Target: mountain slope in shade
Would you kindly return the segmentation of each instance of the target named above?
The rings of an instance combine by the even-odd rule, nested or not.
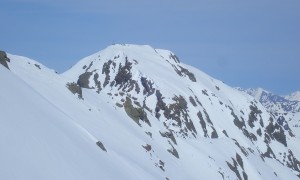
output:
[[[68,71],[61,75],[32,60],[12,55],[7,55],[11,62],[7,63],[10,70],[30,87],[32,91],[61,112],[67,117],[61,121],[68,124],[75,124],[77,128],[71,128],[74,132],[75,136],[88,137],[87,144],[82,145],[76,141],[70,140],[80,147],[76,148],[82,152],[93,151],[90,156],[95,157],[93,162],[82,162],[87,168],[96,169],[106,179],[131,179],[135,178],[144,179],[298,179],[300,171],[298,138],[290,128],[285,129],[283,124],[277,122],[275,116],[266,111],[264,107],[252,97],[232,88],[196,69],[180,62],[174,53],[166,50],[155,49],[149,46],[127,45],[113,45],[80,61]],[[90,179],[98,175],[90,172],[88,177],[85,172],[77,171],[77,179]],[[61,146],[54,146],[44,148],[56,152],[63,151]],[[59,160],[64,161],[67,157],[54,155]],[[48,119],[45,115],[44,121],[51,122],[57,117]],[[29,143],[35,144],[35,140],[28,138]],[[54,174],[61,174],[59,170],[53,169]],[[44,108],[48,106],[43,105],[34,109]],[[50,129],[47,135],[55,132]],[[45,164],[51,159],[44,159]],[[60,113],[48,111],[55,115]],[[58,134],[54,139],[64,135]]]

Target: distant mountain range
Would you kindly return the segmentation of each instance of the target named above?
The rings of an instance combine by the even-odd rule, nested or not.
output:
[[[289,95],[283,96],[277,95],[261,88],[254,89],[252,88],[248,89],[236,88],[239,90],[248,94],[252,96],[258,101],[273,115],[278,118],[282,117],[286,120],[294,127],[299,127],[300,125],[300,92],[298,91],[293,93]],[[297,129],[296,132],[298,131]]]
[[[0,179],[41,179],[45,180],[62,179],[82,180],[111,179],[159,179],[163,180],[200,179],[263,179],[300,179],[300,165],[299,130],[296,126],[296,116],[299,111],[299,92],[283,98],[263,90],[245,90],[233,88],[193,67],[182,63],[173,52],[143,45],[116,44],[82,59],[70,69],[62,74],[58,74],[37,61],[24,57],[0,52],[0,79],[1,83],[0,104]]]
[[[261,88],[253,89],[248,89],[244,90],[240,88],[236,88],[247,93],[252,96],[258,101],[262,103],[270,112],[278,113],[282,114],[283,113],[293,113],[300,112],[300,93],[298,92],[292,93],[291,95],[283,96],[277,95]]]

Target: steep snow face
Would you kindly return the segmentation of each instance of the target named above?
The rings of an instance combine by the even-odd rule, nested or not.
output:
[[[159,158],[149,161],[141,144],[145,145],[145,139],[149,137],[143,132],[137,132],[130,124],[116,123],[121,119],[127,119],[122,114],[117,112],[113,107],[106,103],[105,96],[101,97],[96,108],[73,95],[68,89],[64,79],[51,70],[33,60],[21,56],[8,55],[12,61],[8,64],[12,72],[5,70],[1,65],[1,81],[6,87],[1,89],[1,130],[0,134],[1,142],[0,158],[1,162],[0,179],[121,179],[162,179],[166,177],[159,169],[160,163]],[[36,63],[40,68],[35,67]]]
[[[64,169],[71,174],[75,170],[74,176],[63,175],[58,169],[50,167],[40,173],[47,175],[47,169],[63,179],[141,179],[298,179],[300,171],[298,138],[290,128],[285,128],[286,122],[277,121],[276,117],[268,113],[263,106],[252,97],[230,87],[225,84],[190,66],[181,63],[175,54],[167,50],[155,49],[149,46],[129,45],[112,45],[101,51],[81,60],[73,67],[63,74],[59,75],[33,60],[8,54],[11,61],[7,64],[13,73],[18,76],[20,82],[10,81],[14,84],[21,82],[49,105],[41,104],[28,112],[40,109],[52,115],[44,114],[39,117],[32,117],[36,121],[42,120],[52,123],[58,121],[71,128],[61,128],[60,134],[52,136],[55,131],[50,128],[44,131],[55,140],[66,136],[62,133],[73,131],[75,139],[69,138],[66,145],[61,145],[61,139],[46,147],[41,144],[39,148],[41,152],[53,151],[61,154],[66,151],[75,156],[71,149],[74,148],[84,154],[88,151],[91,160],[83,155],[78,157],[85,160],[77,162],[69,161],[69,156],[55,154],[42,160],[44,164],[51,164],[53,157],[71,167],[77,166],[73,169]],[[45,179],[33,176],[31,170],[27,179]],[[37,142],[32,138],[27,138],[31,146]],[[90,172],[78,170],[83,164]],[[2,179],[14,179],[9,173]],[[81,140],[77,135],[86,140],[84,145]],[[43,137],[39,142],[49,139]],[[21,167],[17,167],[17,171],[22,171]],[[59,179],[50,175],[50,179]],[[20,99],[25,103],[29,100]],[[52,111],[50,106],[58,111]],[[39,137],[37,132],[33,137]],[[53,125],[60,127],[60,123]],[[4,167],[4,171],[11,172]],[[8,158],[14,155],[9,153]],[[64,150],[65,146],[71,147]],[[72,142],[74,146],[68,145]]]
[[[1,101],[0,106],[1,111],[0,142],[0,157],[1,161],[0,166],[0,179],[47,179],[51,180],[56,179],[108,179],[112,178],[117,179],[123,175],[134,178],[130,173],[125,171],[130,169],[125,167],[120,164],[127,165],[131,163],[124,163],[113,157],[109,158],[108,155],[97,146],[98,139],[90,134],[85,129],[75,122],[67,115],[44,98],[33,89],[7,70],[0,66],[0,72],[1,90],[0,97]],[[113,173],[113,168],[119,168],[120,175]],[[142,176],[146,178],[150,178],[146,176]]]
[[[270,175],[274,178],[281,176],[278,169],[272,169],[283,165],[271,166],[265,162],[276,163],[280,162],[291,169],[295,174],[299,175],[298,165],[290,166],[291,162],[287,162],[287,156],[293,156],[293,151],[289,151],[289,144],[295,141],[294,135],[289,126],[285,127],[286,124],[277,123],[275,116],[270,115],[263,106],[252,98],[232,88],[196,69],[180,62],[177,56],[171,51],[155,49],[149,46],[129,45],[112,45],[102,51],[81,60],[72,68],[62,75],[84,89],[83,94],[84,101],[92,104],[91,106],[97,107],[101,96],[105,95],[118,111],[131,119],[130,121],[151,137],[156,139],[149,144],[148,150],[152,148],[158,139],[163,142],[164,147],[155,148],[150,154],[159,157],[164,157],[156,149],[164,149],[176,158],[182,169],[194,178],[199,178],[198,168],[191,168],[190,163],[197,167],[197,163],[201,161],[213,168],[209,170],[212,177],[237,178],[262,178]],[[198,156],[189,159],[191,152],[201,152],[202,156]],[[256,168],[261,166],[265,166],[264,173]],[[221,152],[217,149],[223,149],[224,157],[219,156]],[[171,166],[169,161],[164,161],[167,167]],[[237,161],[244,161],[243,165],[238,165]],[[210,148],[203,148],[204,144]],[[226,146],[224,142],[231,145]],[[167,168],[167,172],[171,171]]]

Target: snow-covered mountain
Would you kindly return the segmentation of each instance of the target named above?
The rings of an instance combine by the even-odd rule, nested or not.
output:
[[[170,179],[300,179],[300,155],[299,138],[289,127],[287,122],[281,123],[254,98],[213,78],[193,67],[183,64],[174,53],[148,46],[116,44],[81,60],[69,70],[61,75],[37,62],[28,58],[7,54],[0,58],[9,70],[1,66],[1,81],[5,83],[5,88],[1,88],[1,124],[6,125],[0,127],[1,141],[0,160],[1,158],[0,179]]]
[[[297,91],[289,95],[285,96],[285,98],[291,101],[300,101],[300,91]]]
[[[254,88],[247,89],[245,90],[241,88],[236,88],[243,92],[245,92],[254,97],[257,101],[261,102],[264,107],[272,114],[277,118],[275,119],[281,119],[285,121],[288,121],[292,128],[294,128],[294,132],[298,134],[300,134],[300,129],[299,131],[300,123],[300,101],[296,99],[299,97],[299,92],[292,93],[291,95],[283,96],[277,95],[261,88],[253,89]]]
[[[291,95],[285,96],[280,96],[268,91],[261,88],[254,89],[252,88],[244,90],[241,88],[236,88],[247,93],[252,96],[258,101],[262,103],[270,112],[275,113],[281,114],[286,113],[291,113],[300,112],[300,101],[296,99],[300,97],[298,97],[298,92],[292,93]]]

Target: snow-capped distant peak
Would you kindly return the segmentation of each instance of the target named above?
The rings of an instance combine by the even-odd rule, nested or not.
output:
[[[239,88],[235,88],[241,91],[245,92],[253,97],[258,101],[260,101],[263,96],[268,94],[272,94],[272,93],[262,88],[251,88],[245,89],[238,87]]]
[[[297,91],[293,93],[284,97],[287,99],[293,101],[300,101],[300,91]]]

